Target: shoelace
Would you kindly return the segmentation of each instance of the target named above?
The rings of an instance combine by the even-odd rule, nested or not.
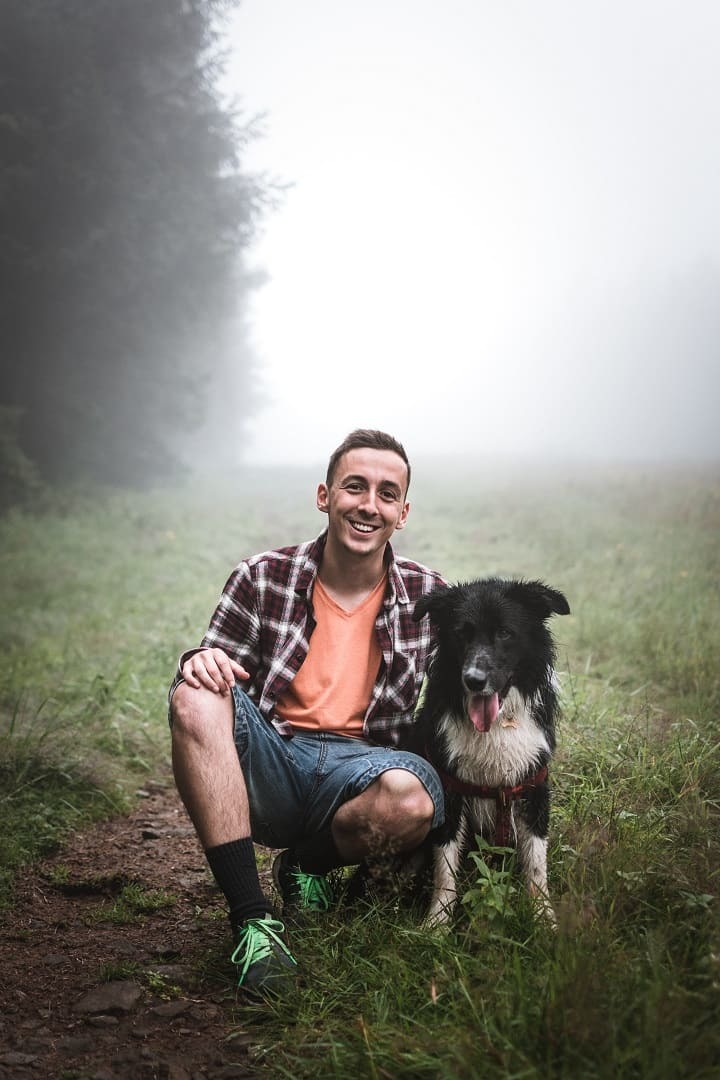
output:
[[[319,875],[308,874],[299,870],[294,872],[293,877],[299,889],[301,906],[311,910],[322,911],[328,910],[334,899],[333,891],[326,877]]]
[[[279,920],[258,918],[248,920],[242,932],[240,940],[231,957],[231,962],[241,967],[237,983],[242,983],[251,965],[258,961],[266,958],[275,952],[275,946],[279,947],[293,964],[297,962],[280,936],[284,931],[284,926]]]

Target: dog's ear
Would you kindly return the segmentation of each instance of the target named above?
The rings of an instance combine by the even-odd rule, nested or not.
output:
[[[451,596],[451,588],[444,586],[440,586],[431,592],[420,597],[415,604],[412,617],[415,622],[419,622],[428,613],[432,622],[437,623],[442,616],[443,611],[448,609]]]
[[[519,582],[513,582],[508,590],[508,596],[517,600],[545,619],[554,614],[565,615],[570,614],[569,604],[564,594],[540,581]]]

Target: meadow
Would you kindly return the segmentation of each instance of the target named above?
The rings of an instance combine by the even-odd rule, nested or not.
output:
[[[236,1007],[234,1022],[255,1032],[254,1063],[259,1074],[292,1077],[715,1077],[720,1075],[720,814],[720,471],[706,467],[484,468],[471,472],[450,463],[415,467],[410,520],[396,547],[457,581],[492,573],[542,578],[567,594],[573,614],[554,621],[563,709],[554,771],[549,882],[560,920],[557,933],[536,924],[528,903],[495,860],[470,884],[460,920],[449,935],[425,934],[415,915],[390,899],[309,919],[293,933],[293,948],[304,970],[301,994],[272,1008]],[[23,864],[58,846],[69,828],[129,808],[142,779],[170,770],[165,697],[178,655],[200,638],[229,570],[243,555],[313,536],[324,524],[314,507],[315,472],[271,469],[195,482],[171,491],[54,494],[32,513],[15,511],[0,521],[0,899],[11,905],[13,876]],[[220,962],[217,980],[231,978]]]

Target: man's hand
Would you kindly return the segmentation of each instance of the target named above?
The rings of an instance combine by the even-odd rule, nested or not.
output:
[[[182,675],[188,685],[194,688],[204,687],[216,693],[225,694],[235,685],[236,679],[243,680],[250,679],[250,674],[237,662],[231,658],[221,648],[209,648],[197,652],[184,663],[182,669]]]

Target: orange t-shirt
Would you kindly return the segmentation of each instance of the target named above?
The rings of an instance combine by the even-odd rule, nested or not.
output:
[[[351,612],[344,609],[331,598],[317,578],[313,593],[313,605],[316,624],[310,639],[308,653],[293,681],[276,703],[277,714],[298,729],[312,731],[324,730],[357,737],[362,735],[364,719],[382,660],[382,653],[373,627],[382,605],[387,578],[386,573],[373,591]]]

